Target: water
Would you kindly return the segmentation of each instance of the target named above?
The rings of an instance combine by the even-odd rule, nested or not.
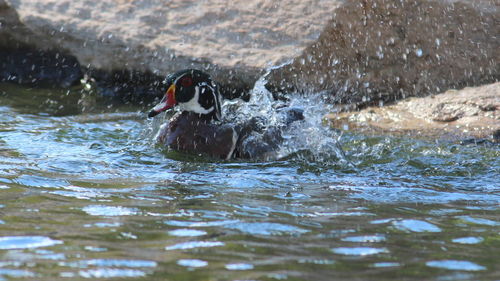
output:
[[[289,132],[280,159],[273,161],[217,161],[170,152],[154,145],[152,137],[160,122],[146,120],[141,108],[128,105],[100,106],[101,102],[90,96],[81,97],[78,91],[60,94],[56,91],[28,90],[2,84],[0,94],[0,280],[345,280],[495,280],[499,279],[500,219],[500,149],[496,146],[472,146],[384,136],[368,136],[346,133],[336,142],[340,134],[321,125],[321,113],[328,110],[315,100],[292,103],[303,108],[311,119],[293,130],[303,130],[302,138]]]

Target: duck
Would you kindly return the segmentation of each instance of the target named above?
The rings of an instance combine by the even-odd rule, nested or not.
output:
[[[284,121],[279,125],[271,125],[262,117],[239,118],[240,122],[225,122],[222,117],[221,96],[218,85],[207,73],[196,69],[186,69],[168,75],[164,82],[167,89],[160,102],[149,111],[148,118],[153,118],[162,112],[174,109],[176,112],[166,124],[162,125],[155,139],[172,150],[228,160],[233,159],[270,159],[276,156],[280,145],[283,141],[283,129],[293,122],[304,119],[302,110],[294,108],[290,109],[279,109]]]

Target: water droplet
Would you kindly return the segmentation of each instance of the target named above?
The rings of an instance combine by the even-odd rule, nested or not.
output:
[[[415,51],[415,52],[417,56],[418,57],[422,57],[423,53],[422,48],[421,50],[420,48]]]

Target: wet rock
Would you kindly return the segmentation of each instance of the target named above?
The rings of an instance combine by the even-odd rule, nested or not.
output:
[[[90,85],[90,89],[94,89],[99,95],[112,100],[117,100],[121,102],[139,104],[148,104],[161,97],[166,91],[166,85],[163,84],[164,77],[147,72],[130,71],[126,70],[108,72],[103,70],[87,70],[85,83]]]
[[[182,0],[168,1],[125,1],[105,0],[101,1],[85,0],[80,1],[60,0],[0,0],[0,42],[20,42],[37,48],[63,50],[75,57],[85,69],[108,72],[111,76],[117,73],[139,73],[163,76],[183,68],[199,68],[211,73],[214,79],[220,82],[223,94],[228,97],[238,96],[250,89],[267,67],[289,60],[309,43],[316,39],[324,25],[331,16],[331,12],[341,1],[308,1],[294,0],[283,2],[270,0],[258,1],[237,0],[233,1],[186,1]],[[155,80],[154,75],[147,79]],[[3,40],[7,35],[10,40]]]
[[[332,102],[359,106],[389,102],[406,97],[438,93],[448,89],[492,82],[499,78],[499,41],[495,35],[500,33],[498,6],[494,0],[391,0],[309,1],[293,0],[282,2],[269,0],[255,1],[240,0],[232,1],[213,0],[207,1],[138,1],[0,0],[0,50],[15,50],[24,45],[49,54],[51,50],[69,57],[74,57],[102,95],[109,96],[117,95],[125,101],[142,102],[163,94],[161,83],[165,75],[182,68],[198,68],[209,72],[220,85],[224,96],[230,98],[238,97],[247,92],[268,67],[283,64],[270,73],[267,86],[276,93],[295,91],[308,92],[327,91]],[[23,55],[23,50],[16,54],[3,54],[11,63],[4,63],[1,70],[4,80],[22,76],[17,82],[33,80],[36,75],[28,71],[12,71]],[[444,122],[461,119],[464,114],[448,106],[442,106],[435,118]],[[76,76],[61,69],[57,78],[46,79],[47,82],[61,80],[61,85],[70,85]],[[38,75],[35,81],[42,81],[43,75]]]
[[[500,82],[492,84],[459,90],[449,90],[443,93],[429,97],[411,98],[383,107],[369,107],[360,111],[332,114],[328,116],[336,128],[348,127],[352,129],[375,133],[402,134],[420,137],[434,137],[454,140],[471,139],[475,142],[483,140],[500,143]]]
[[[275,70],[269,75],[267,88],[274,92],[285,92],[296,91],[305,93],[328,92],[331,102],[361,106],[391,102],[407,97],[435,94],[447,89],[491,83],[500,79],[500,42],[495,35],[500,33],[500,14],[496,2],[492,0],[460,1],[416,0],[354,0],[346,2],[335,11],[333,18],[327,25],[317,41],[313,43],[289,64]],[[435,108],[442,115],[435,120],[450,121],[460,118],[460,114],[450,107]]]
[[[80,65],[75,57],[66,55],[56,51],[44,51],[23,47],[25,48],[7,49],[0,49],[0,82],[12,82],[24,85],[39,87],[56,87],[67,88],[79,83],[80,80],[83,76]]]

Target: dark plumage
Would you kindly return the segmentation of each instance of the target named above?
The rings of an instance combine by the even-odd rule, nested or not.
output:
[[[206,155],[223,159],[242,158],[271,158],[279,148],[283,140],[281,132],[283,128],[293,122],[304,118],[301,110],[295,109],[282,109],[281,112],[284,116],[283,126],[267,126],[264,118],[254,117],[237,124],[230,123],[226,124],[221,122],[221,100],[217,85],[213,82],[208,74],[198,70],[188,69],[169,75],[166,80],[168,89],[163,99],[149,112],[148,117],[153,117],[165,110],[175,107],[179,108],[180,112],[173,116],[169,122],[158,135],[158,140],[170,148],[179,151]]]

